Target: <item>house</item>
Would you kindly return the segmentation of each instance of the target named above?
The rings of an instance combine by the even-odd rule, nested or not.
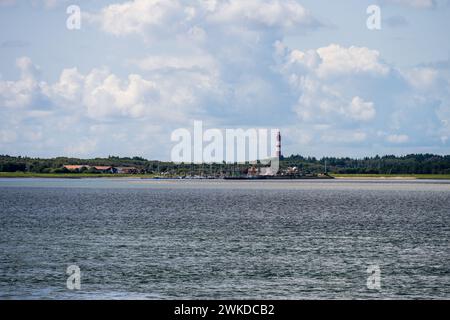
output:
[[[102,173],[124,174],[135,174],[139,173],[139,170],[135,167],[123,167],[103,166],[99,166],[79,165],[64,165],[64,168],[70,171],[77,172],[79,172],[83,170],[93,169]]]
[[[114,169],[116,169],[118,174],[137,174],[139,172],[137,168],[133,167],[117,167]]]
[[[62,167],[70,171],[81,171],[83,169],[88,169],[91,167],[88,165],[65,165]]]
[[[275,172],[273,168],[269,167],[263,167],[259,169],[260,171],[259,175],[262,176],[274,176],[278,173],[276,172]]]
[[[111,166],[94,166],[93,168],[98,171],[102,172],[103,173],[115,173],[117,172],[116,168],[115,168]]]

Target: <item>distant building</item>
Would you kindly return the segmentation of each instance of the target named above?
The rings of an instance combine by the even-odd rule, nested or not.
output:
[[[103,173],[116,173],[117,171],[117,169],[111,166],[94,166],[93,168],[98,171],[102,172]]]
[[[297,167],[288,167],[288,170],[287,168],[286,173],[291,175],[296,174],[298,174],[299,171]]]
[[[100,166],[78,165],[64,165],[63,167],[68,170],[73,172],[78,171],[92,169],[102,173],[123,174],[133,174],[140,173],[138,169],[134,167],[122,167],[104,166]]]
[[[91,167],[88,165],[64,165],[64,168],[70,171],[79,171],[83,169],[83,168],[88,169]]]
[[[258,170],[260,170],[259,175],[262,176],[273,176],[277,175],[278,172],[275,172],[273,168],[271,167],[263,167]]]
[[[122,174],[136,174],[140,171],[136,168],[134,167],[116,167],[117,172],[115,173]]]

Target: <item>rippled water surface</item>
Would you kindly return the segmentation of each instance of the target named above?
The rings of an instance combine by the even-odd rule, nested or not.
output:
[[[142,180],[0,179],[0,299],[26,298],[90,299],[259,298],[265,299],[422,298],[450,298],[450,183],[435,181],[166,181]],[[81,291],[71,291],[66,288],[66,267],[73,264],[81,268]],[[369,290],[366,285],[369,265],[378,265],[381,269],[381,291]]]

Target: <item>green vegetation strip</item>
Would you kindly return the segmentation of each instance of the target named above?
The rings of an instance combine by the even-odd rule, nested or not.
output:
[[[145,178],[149,179],[158,177],[158,175],[150,174],[135,174],[131,175],[127,174],[105,174],[83,173],[35,173],[13,172],[0,172],[0,178],[71,178],[75,179],[88,178]],[[357,179],[370,178],[382,178],[416,179],[450,179],[450,174],[336,174],[330,173],[330,175],[336,178],[353,178]]]
[[[34,173],[12,172],[0,172],[0,178],[71,178],[75,179],[88,178],[155,178],[155,175],[147,174],[136,174],[132,175],[128,174],[104,174],[82,173]]]

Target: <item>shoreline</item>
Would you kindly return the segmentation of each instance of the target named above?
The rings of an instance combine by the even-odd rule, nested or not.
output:
[[[412,176],[410,177],[396,176],[388,177],[390,176],[370,177],[360,177],[354,176],[356,177],[334,177],[334,179],[339,180],[416,180],[429,179],[427,178],[420,178]],[[433,179],[444,180],[450,180],[450,178],[435,178]]]
[[[185,179],[177,177],[163,177],[152,175],[138,174],[134,175],[116,174],[115,175],[109,174],[58,174],[36,173],[1,172],[0,173],[0,178],[12,179],[31,178],[62,179],[132,179],[155,180],[225,180],[223,179]],[[425,179],[434,180],[450,180],[450,174],[409,174],[397,175],[393,174],[389,175],[366,174],[330,174],[331,177],[337,180],[421,180]],[[329,180],[327,179],[306,179],[253,179],[258,181],[263,180]]]
[[[345,179],[348,180],[423,180],[427,179],[432,180],[450,180],[450,175],[446,174],[418,174],[396,175],[366,175],[360,174],[350,175],[330,174],[337,180],[341,180]]]

